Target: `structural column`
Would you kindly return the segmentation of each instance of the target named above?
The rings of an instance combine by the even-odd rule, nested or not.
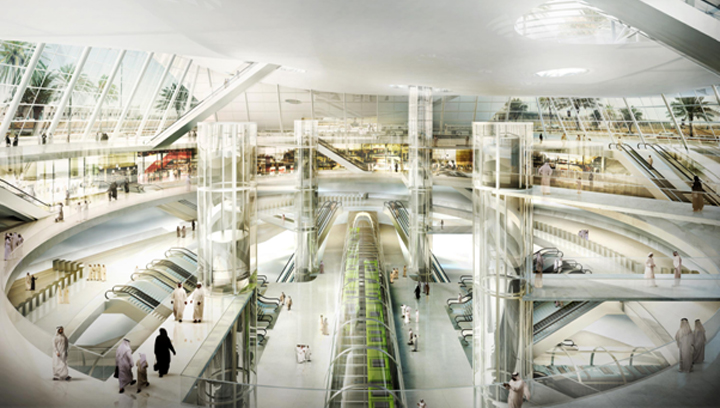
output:
[[[532,168],[531,157],[532,123],[473,123],[474,151],[473,176],[473,255],[474,283],[473,296],[473,378],[475,394],[475,407],[494,407],[507,400],[507,392],[501,384],[510,380],[510,375],[517,371],[526,380],[532,378],[532,303],[521,300],[527,291],[532,263],[532,203],[530,199],[507,195],[530,186]]]
[[[221,123],[203,123],[199,124],[198,143],[198,208],[199,230],[199,280],[214,292],[238,294],[252,288],[250,284],[256,282],[256,257],[257,253],[256,240],[257,197],[256,186],[256,146],[257,126],[253,123]]]
[[[295,264],[295,281],[304,282],[312,280],[319,269],[317,254],[318,248],[318,234],[316,222],[316,212],[318,201],[317,167],[316,158],[318,143],[318,121],[312,120],[295,120],[294,125],[295,139],[296,143],[295,160],[296,183],[294,204],[295,208],[296,241]]]
[[[409,250],[411,261],[410,269],[412,274],[416,274],[421,282],[431,282],[431,272],[430,247],[428,232],[431,227],[432,185],[432,145],[433,141],[432,124],[432,89],[428,87],[410,86],[409,91],[409,119],[408,124],[409,170],[408,174],[410,199],[410,223]]]

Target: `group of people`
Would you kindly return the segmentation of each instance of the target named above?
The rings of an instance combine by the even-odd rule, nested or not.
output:
[[[699,319],[695,319],[695,330],[691,329],[687,318],[681,318],[680,327],[675,336],[676,343],[679,350],[679,371],[686,373],[691,372],[694,364],[700,364],[704,362],[705,350],[705,345],[707,341],[706,335],[704,327]]]
[[[106,265],[102,264],[91,264],[86,267],[87,277],[87,281],[106,281],[107,277],[107,269]]]
[[[117,181],[113,181],[110,185],[107,192],[108,192],[108,197],[109,201],[112,201],[113,199],[117,201],[117,195],[119,186],[120,187]],[[130,191],[129,186],[129,181],[126,177],[122,182],[122,187],[125,193],[129,194]]]
[[[296,347],[296,355],[297,361],[298,363],[311,362],[311,354],[310,345],[298,344]]]
[[[171,293],[171,304],[173,304],[173,313],[175,320],[181,323],[184,315],[185,307],[188,303],[193,304],[194,301],[193,316],[193,323],[200,323],[203,317],[206,292],[201,283],[197,283],[196,288],[189,298],[181,282],[179,282],[176,289]]]
[[[286,296],[284,292],[281,292],[280,300],[281,304],[281,307],[286,305],[287,306],[287,310],[290,311],[293,303],[292,299],[290,296]]]
[[[589,240],[589,230],[585,229],[578,231],[578,236],[583,239],[588,240]]]
[[[655,279],[655,272],[656,264],[654,259],[654,255],[651,251],[647,257],[645,264],[644,277],[647,281],[647,286],[652,287],[657,287]],[[677,251],[673,251],[673,269],[674,281],[673,286],[679,286],[681,281],[682,273],[682,258]]]
[[[428,282],[418,282],[414,290],[416,300],[419,300],[421,292],[424,292],[428,297],[430,293],[430,286]]]
[[[78,201],[77,204],[77,214],[79,215],[78,220],[79,223],[82,220],[87,220],[89,216],[89,206],[90,202],[88,200],[84,200],[82,201]],[[82,217],[79,216],[82,214]]]
[[[14,146],[18,146],[19,142],[18,134],[15,134],[13,138],[11,140],[10,135],[10,133],[7,133],[5,138],[6,146],[9,147]]]
[[[390,283],[393,284],[395,280],[398,280],[399,278],[399,268],[393,268],[389,276]]]
[[[123,339],[116,352],[116,365],[115,376],[119,382],[119,393],[124,393],[126,386],[138,384],[137,393],[141,392],[143,387],[149,387],[147,370],[149,366],[145,353],[139,353],[139,358],[137,362],[133,360],[131,344],[128,338]],[[171,360],[171,354],[176,355],[172,342],[164,328],[159,328],[159,334],[155,340],[154,346],[155,362],[153,366],[153,370],[158,372],[158,376],[161,378],[168,373]],[[137,377],[137,381],[133,375],[133,367],[136,367]]]
[[[411,324],[411,307],[404,304],[401,307],[401,312],[405,326]],[[409,334],[408,345],[412,345],[414,352],[418,351],[418,336],[416,332],[415,334],[410,326],[409,330]],[[419,309],[416,309],[415,314],[415,320],[416,324],[419,324]]]
[[[13,251],[17,250],[21,248],[24,241],[24,239],[20,233],[14,232],[6,232],[4,242],[5,247],[4,258],[6,261],[11,259],[13,255]]]
[[[36,287],[35,283],[38,278],[33,275],[29,273],[27,273],[25,279],[26,292],[27,291],[35,291]]]

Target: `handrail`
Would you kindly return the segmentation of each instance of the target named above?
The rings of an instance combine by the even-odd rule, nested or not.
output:
[[[610,357],[614,360],[614,361],[619,370],[623,380],[623,384],[627,384],[627,379],[622,368],[617,360],[614,355],[603,346],[596,346],[593,350],[591,354],[590,362],[590,366],[593,366],[595,352],[599,349],[601,349],[611,356]]]
[[[352,157],[347,157],[338,149],[333,146],[328,142],[318,137],[318,144],[321,145],[331,151],[345,160],[351,163],[362,170],[366,171],[368,170],[367,165],[359,160]]]
[[[49,204],[28,193],[16,186],[3,179],[0,178],[0,186],[8,190],[12,193],[28,201],[34,201],[38,205],[44,207],[47,211],[51,211],[52,206]]]
[[[672,201],[688,202],[688,199],[684,195],[677,192],[675,187],[654,167],[650,166],[650,164],[634,149],[630,145],[622,144],[621,147],[644,171],[650,175],[650,181],[654,184]]]
[[[187,255],[194,259],[197,262],[198,258],[197,254],[184,247],[172,247],[167,250],[166,251],[164,255],[168,258],[168,253],[172,253],[173,251],[182,253]]]
[[[148,276],[152,277],[156,279],[166,286],[171,289],[175,289],[173,285],[167,283],[163,278],[168,278],[167,277],[161,274],[160,276],[154,274],[145,272],[136,272],[132,274],[131,275],[131,280],[135,282],[135,276]],[[162,278],[159,276],[164,277]]]
[[[198,110],[202,107],[213,97],[217,95],[224,90],[228,88],[228,84],[229,85],[239,79],[239,78],[253,67],[254,67],[259,63],[255,62],[250,62],[242,71],[238,72],[233,76],[229,78],[227,83],[223,83],[223,85],[219,87],[212,92],[210,94],[200,101],[196,105],[180,116],[176,118],[174,122],[151,138],[146,144],[150,144],[151,143],[162,134],[164,130],[177,123],[181,120]],[[192,102],[193,95],[188,95]]]
[[[691,171],[681,162],[672,155],[665,147],[658,144],[649,144],[645,143],[649,146],[662,157],[681,174],[687,179],[688,184],[693,183],[695,174]],[[701,183],[706,189],[704,197],[709,201],[711,205],[720,206],[720,197],[710,188],[706,182],[701,179],[699,179]]]

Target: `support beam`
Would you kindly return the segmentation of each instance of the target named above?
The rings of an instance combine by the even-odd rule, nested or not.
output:
[[[0,126],[0,136],[4,136],[7,132],[18,108],[27,87],[30,82],[33,73],[39,61],[45,46],[45,43],[39,43],[36,47],[18,86],[17,87],[10,104],[7,109],[2,123]]]
[[[661,96],[667,109],[669,114],[672,119],[676,129],[681,139],[686,150],[686,151],[689,150],[686,140],[681,127],[676,118],[669,103],[668,102],[666,96],[662,93]],[[689,125],[692,126],[692,124]]]
[[[188,73],[193,61],[190,59],[187,64],[180,77],[176,85],[176,87],[170,99],[167,107],[160,122],[156,132],[160,132],[163,128],[168,116],[170,111],[174,108],[175,103],[181,90],[183,87],[183,83],[187,74]]]
[[[529,285],[533,248],[532,200],[509,196],[503,193],[513,189],[521,190],[529,187],[532,170],[531,155],[525,153],[532,147],[533,124],[528,123],[475,122],[473,128],[475,166],[473,170],[473,284],[474,290],[473,311],[473,362],[474,408],[492,408],[505,405],[493,384],[509,382],[511,373],[518,372],[524,380],[532,379],[532,302],[523,302],[523,296]]]
[[[116,75],[121,65],[123,59],[126,53],[126,50],[121,50],[118,55],[111,69],[111,71],[107,79],[102,92],[99,98],[83,133],[82,140],[86,140],[92,129],[102,108],[102,106],[111,88]]]
[[[148,53],[135,82],[132,89],[128,99],[118,119],[117,123],[113,132],[111,138],[114,138],[118,136],[122,128],[122,125],[128,113],[131,106],[133,100],[136,95],[139,88],[142,80],[154,56],[153,52]]]
[[[197,123],[203,121],[230,103],[252,86],[259,82],[278,68],[277,65],[261,63],[252,63],[242,71],[238,73],[229,80],[226,85],[220,87],[177,120],[165,129],[157,134],[150,140],[145,143],[154,147],[164,147],[170,145],[196,126]]]
[[[318,249],[318,232],[315,218],[318,201],[317,163],[316,159],[318,144],[318,121],[312,120],[295,120],[294,127],[296,147],[295,158],[296,181],[295,194],[296,240],[295,265],[295,281],[300,282],[306,282],[312,280],[319,269],[317,253]]]
[[[427,233],[431,226],[432,220],[432,167],[433,123],[433,104],[432,89],[428,87],[409,86],[409,109],[408,132],[409,156],[410,166],[408,174],[410,199],[410,226],[409,249],[411,261],[411,273],[417,275],[421,282],[431,282],[432,268],[429,237]]]
[[[200,68],[201,67],[197,66],[190,90],[189,91],[188,97],[186,100],[185,105],[183,108],[183,114],[188,111],[191,107],[192,105],[192,101],[196,86],[197,81],[199,74]]]
[[[639,136],[642,142],[642,143],[646,143],[644,136],[638,122],[632,109],[632,106],[628,103],[626,98],[622,97],[624,98],[622,98],[627,110],[628,110],[629,114],[632,119]]]
[[[652,39],[660,43],[715,74],[720,76],[720,21],[703,13],[695,8],[677,0],[588,0],[589,3],[616,17],[626,24],[640,30]]]
[[[68,102],[74,90],[74,88],[78,80],[90,53],[92,47],[85,47],[82,52],[73,72],[70,80],[56,108],[55,114],[48,129],[48,135],[50,140],[53,141],[53,135],[65,110]],[[70,138],[71,130],[68,125],[68,141]]]
[[[143,116],[139,127],[136,134],[136,137],[140,137],[146,125],[156,99],[162,88],[164,82],[168,75],[176,57],[176,55],[172,55],[170,60],[166,66],[161,77],[156,86],[152,94],[152,96]]]

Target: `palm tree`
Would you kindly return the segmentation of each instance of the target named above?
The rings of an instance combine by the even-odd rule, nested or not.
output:
[[[57,80],[57,87],[64,90],[68,87],[76,68],[74,64],[70,63],[62,66],[58,69]],[[86,74],[80,72],[74,90],[84,90],[92,86],[91,83]],[[67,130],[68,136],[71,132],[72,110],[73,104],[72,91],[68,100],[68,119]]]
[[[108,102],[113,102],[118,100],[119,96],[116,84],[108,84],[108,75],[102,75],[97,83],[97,91],[95,94],[96,103],[106,86],[110,85],[109,86],[108,92],[103,103]],[[99,112],[100,116],[99,121],[99,131],[102,132],[103,117],[102,119],[103,111],[102,106]]]
[[[525,113],[528,109],[528,105],[524,103],[521,99],[517,98],[511,100],[509,104],[508,117],[508,121],[516,121],[521,118],[522,118]]]
[[[21,100],[21,104],[27,106],[32,105],[32,112],[33,118],[36,122],[41,119],[41,115],[45,107],[52,101],[56,91],[56,87],[57,73],[47,70],[47,65],[41,61],[38,64],[31,77],[30,85],[26,88]]]
[[[628,133],[632,133],[632,128],[634,125],[633,115],[636,120],[641,120],[643,116],[643,113],[633,106],[631,106],[631,109],[625,108],[620,108],[620,112],[626,125],[628,129]]]
[[[681,118],[684,123],[685,119],[689,122],[690,130],[690,137],[694,137],[693,122],[695,118],[702,119],[706,121],[709,121],[717,115],[720,115],[720,113],[709,108],[709,103],[704,101],[704,97],[681,97],[675,99],[671,104],[672,114],[677,118]],[[666,114],[671,117],[670,111]]]
[[[173,95],[178,84],[174,83],[162,89],[160,93],[160,98],[155,105],[155,109],[159,111],[163,111],[167,110]],[[178,117],[180,117],[185,107],[189,93],[187,88],[182,84],[179,93],[173,105],[173,110],[174,108]],[[191,104],[196,103],[196,98],[192,97]]]
[[[3,43],[0,49],[0,64],[3,64],[0,70],[0,82],[8,84],[19,84],[22,75],[22,71],[32,54],[32,44],[24,42],[14,41],[8,41]]]

